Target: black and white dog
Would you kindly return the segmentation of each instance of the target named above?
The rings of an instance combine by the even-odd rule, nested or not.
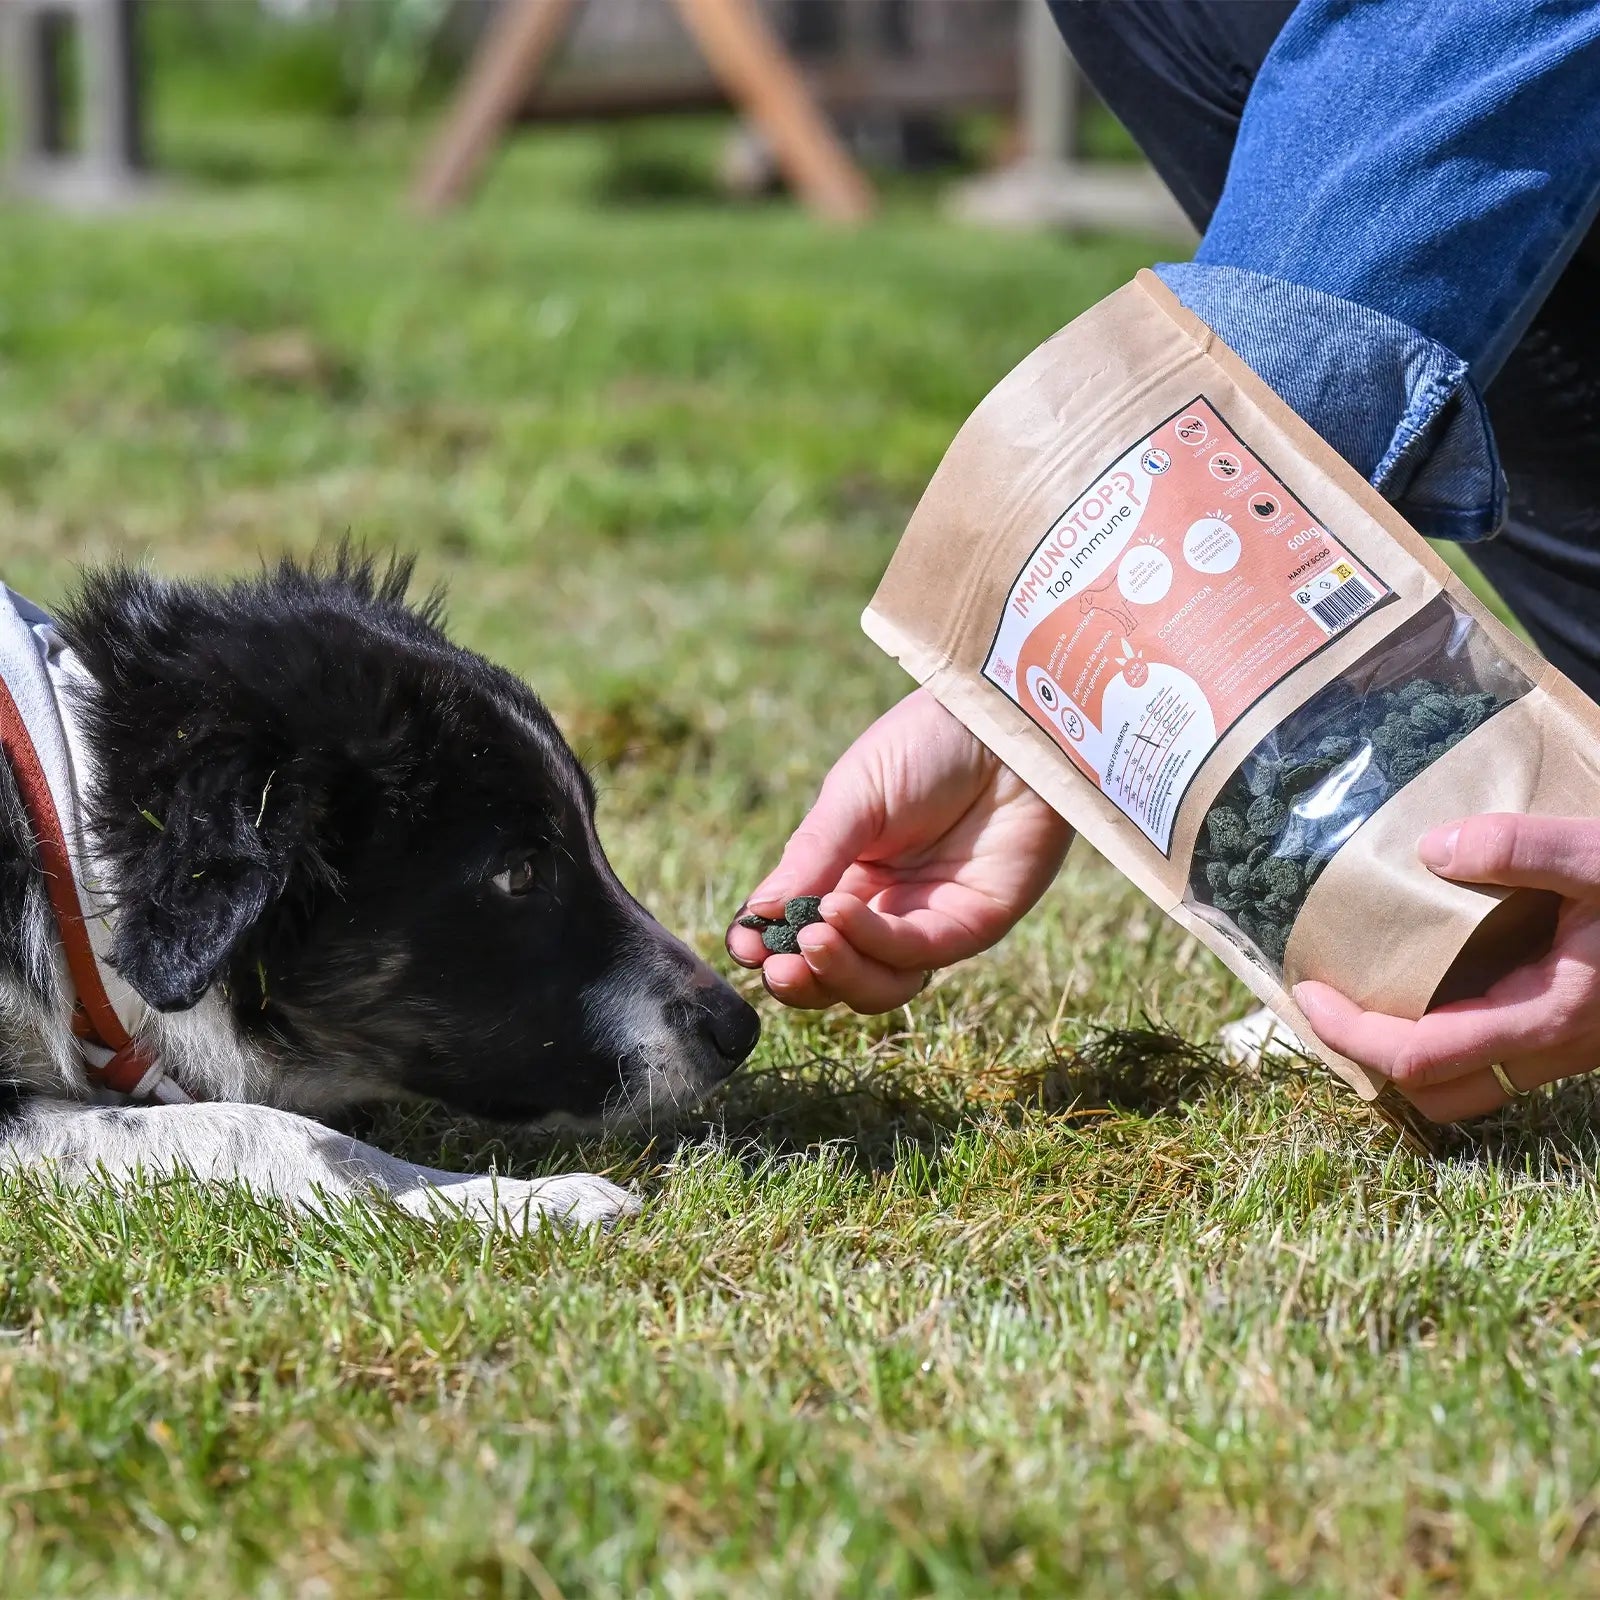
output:
[[[601,1222],[635,1207],[626,1192],[598,1177],[472,1178],[410,1165],[307,1119],[342,1105],[382,1097],[418,1097],[493,1119],[643,1122],[691,1103],[745,1060],[759,1035],[755,1011],[629,896],[610,868],[593,828],[594,788],[541,702],[515,677],[445,639],[434,604],[407,603],[408,569],[341,556],[322,568],[288,564],[226,587],[166,582],[123,569],[92,574],[55,620],[0,590],[0,657],[9,722],[25,722],[41,757],[71,858],[70,873],[53,857],[14,735],[0,764],[0,1163],[51,1163],[68,1177],[117,1180],[186,1170],[314,1208],[323,1196],[387,1195],[408,1211],[524,1227],[543,1217]],[[100,1037],[122,1025],[125,1099],[95,1088],[116,1039]],[[88,988],[116,1013],[105,1028],[84,1025]],[[58,892],[70,874],[83,909],[75,928]],[[95,948],[74,964],[70,933]]]

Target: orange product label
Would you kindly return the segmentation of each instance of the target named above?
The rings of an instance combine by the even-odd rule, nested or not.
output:
[[[1326,531],[1280,479],[1244,445],[1211,404],[1200,396],[1126,451],[1047,529],[1012,587],[982,672],[1016,702],[1164,853],[1168,852],[1178,805],[1201,764],[1223,735],[1259,698],[1348,626],[1390,596],[1391,591]]]

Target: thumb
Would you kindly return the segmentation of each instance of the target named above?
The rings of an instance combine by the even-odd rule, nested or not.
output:
[[[859,766],[830,773],[815,804],[788,841],[778,865],[750,895],[747,904],[756,914],[771,915],[780,914],[785,901],[799,894],[823,895],[834,890],[845,872],[881,834],[883,826],[883,799],[879,789]]]
[[[1484,814],[1440,827],[1419,840],[1418,857],[1436,874],[1456,881],[1550,890],[1572,899],[1600,898],[1600,820],[1505,814]]]

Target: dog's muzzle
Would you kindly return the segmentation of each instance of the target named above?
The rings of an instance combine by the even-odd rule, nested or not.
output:
[[[760,1035],[760,1020],[756,1011],[724,980],[703,962],[697,962],[692,984],[692,997],[695,1010],[692,1023],[710,1043],[722,1067],[715,1077],[719,1079],[730,1075],[754,1050]]]

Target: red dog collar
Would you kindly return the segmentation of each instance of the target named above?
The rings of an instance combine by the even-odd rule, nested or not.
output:
[[[178,1102],[191,1098],[167,1077],[152,1051],[131,1038],[106,991],[85,922],[65,832],[34,742],[8,685],[0,677],[0,748],[9,762],[32,828],[47,890],[77,1000],[71,1027],[82,1051],[89,1077],[99,1086],[131,1097]]]

